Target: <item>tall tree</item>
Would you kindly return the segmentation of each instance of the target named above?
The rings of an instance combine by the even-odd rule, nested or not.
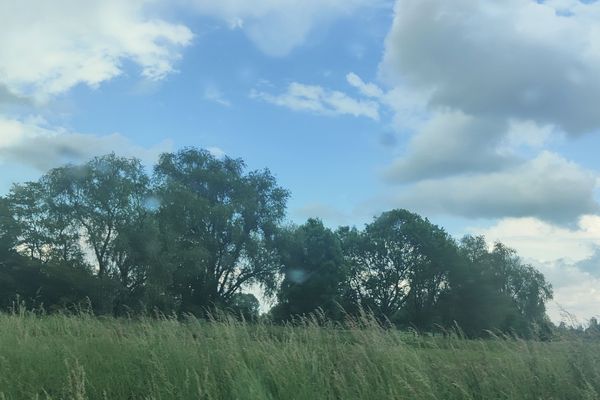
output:
[[[13,218],[18,227],[18,247],[31,258],[43,261],[47,261],[48,255],[48,225],[47,216],[48,208],[45,201],[45,195],[46,193],[42,184],[38,182],[28,182],[23,184],[16,184],[12,187],[9,195],[7,198],[8,207]]]
[[[77,230],[89,245],[94,255],[98,276],[105,276],[110,273],[119,273],[123,265],[123,260],[116,245],[119,235],[135,224],[143,210],[149,196],[149,180],[139,160],[120,157],[112,154],[95,158],[81,166],[66,166],[52,170],[42,179],[52,195],[52,206],[58,216],[69,215],[78,225]]]
[[[448,289],[448,274],[458,259],[454,242],[445,231],[417,215],[406,210],[393,210],[382,214],[371,223],[366,226],[363,232],[347,229],[339,231],[343,238],[346,258],[352,269],[351,285],[361,306],[371,310],[381,317],[385,317],[402,324],[411,324],[420,327],[428,327],[435,322],[438,303],[444,291]]]
[[[232,297],[246,285],[259,283],[268,290],[274,290],[279,263],[273,241],[284,215],[288,192],[278,186],[269,170],[246,172],[243,160],[226,157],[219,160],[206,150],[185,149],[173,154],[163,154],[155,170],[155,180],[160,203],[158,215],[165,248],[173,270],[173,286],[184,311],[201,313],[203,307],[230,305]]]
[[[339,238],[318,219],[309,219],[306,223],[295,229],[287,235],[281,246],[284,279],[281,285],[278,295],[279,303],[272,312],[276,319],[287,319],[292,316],[311,313],[319,309],[330,318],[339,318],[341,314],[340,306],[343,302],[347,277],[341,246]]]
[[[0,196],[0,263],[2,262],[2,258],[6,257],[8,254],[13,252],[18,240],[19,233],[17,224],[13,217],[12,213],[10,209],[9,202],[6,198]]]
[[[95,278],[89,270],[74,267],[73,260],[65,260],[61,254],[55,254],[52,240],[60,236],[52,236],[51,229],[53,225],[48,221],[53,219],[52,213],[44,212],[42,216],[33,214],[31,225],[26,224],[27,220],[25,210],[40,210],[36,207],[28,208],[32,203],[23,194],[34,186],[29,184],[22,187],[15,188],[8,199],[0,198],[0,310],[8,310],[17,299],[29,307],[43,306],[49,311],[74,307],[87,306],[90,301],[94,311],[99,313],[112,312],[112,299],[111,281]],[[33,246],[27,242],[35,231],[34,224],[39,228],[39,246]],[[35,203],[47,210],[45,192],[35,191],[39,196]],[[18,213],[20,221],[13,218],[13,206]],[[21,255],[15,250],[22,246],[25,250]],[[16,199],[25,203],[15,203]],[[26,236],[21,232],[26,229]]]
[[[525,336],[531,335],[535,326],[544,326],[548,324],[545,312],[545,303],[552,298],[552,288],[545,280],[542,274],[529,265],[523,264],[515,251],[500,243],[496,243],[491,251],[484,237],[465,236],[460,243],[461,267],[453,272],[451,279],[452,293],[444,299],[446,310],[446,322],[455,321],[467,334],[477,336],[488,330],[497,330],[516,333]]]
[[[545,303],[552,298],[553,294],[551,285],[545,281],[544,276],[530,265],[524,264],[514,249],[509,248],[501,243],[496,243],[490,255],[492,259],[493,270],[492,275],[501,294],[510,298],[515,311],[516,316],[507,321],[506,329],[512,329],[521,334],[530,334],[532,324],[543,324],[547,323]]]
[[[8,198],[9,206],[19,228],[19,248],[30,257],[45,263],[61,264],[95,271],[99,277],[113,277],[119,279],[124,289],[131,291],[138,290],[148,275],[148,270],[157,269],[149,264],[156,260],[150,255],[151,243],[157,243],[158,231],[153,229],[153,214],[146,206],[151,196],[149,180],[139,160],[119,157],[111,154],[95,158],[81,166],[69,165],[53,169],[36,182],[14,185]]]

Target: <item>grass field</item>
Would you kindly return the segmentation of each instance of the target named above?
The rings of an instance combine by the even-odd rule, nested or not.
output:
[[[23,313],[0,315],[0,399],[366,399],[600,399],[600,343],[580,341],[561,341],[546,343],[496,339],[471,341],[458,338],[423,338],[393,330],[382,329],[371,323],[352,329],[325,328],[310,324],[300,327],[281,327],[243,324],[232,321],[206,322],[192,319],[184,322],[168,319],[121,320],[96,318],[91,316],[40,316]]]

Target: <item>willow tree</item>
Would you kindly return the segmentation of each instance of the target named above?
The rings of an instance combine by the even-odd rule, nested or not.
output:
[[[353,296],[360,306],[375,313],[378,317],[390,319],[395,322],[425,328],[429,328],[439,320],[438,309],[442,296],[449,289],[448,282],[449,273],[455,267],[458,257],[454,241],[444,230],[418,215],[405,210],[394,210],[383,213],[361,231],[354,229],[343,228],[337,231],[342,240],[346,261],[350,268],[349,284],[354,294]]]
[[[273,316],[278,320],[285,320],[294,316],[312,314],[318,310],[333,319],[340,319],[343,315],[339,306],[343,306],[346,289],[347,274],[340,241],[336,234],[324,226],[321,220],[315,219],[309,219],[306,223],[298,227],[290,229],[279,247],[282,255],[282,270],[284,277],[278,293],[278,304],[272,311]]]
[[[155,168],[155,181],[159,205],[158,218],[164,245],[164,250],[173,273],[173,288],[183,311],[201,313],[203,308],[217,306],[229,306],[234,296],[243,288],[252,284],[262,285],[268,291],[274,291],[279,263],[274,243],[279,226],[284,216],[288,192],[278,186],[274,177],[268,170],[246,172],[244,161],[227,157],[217,158],[207,151],[196,149],[185,149],[173,154],[163,154]]]

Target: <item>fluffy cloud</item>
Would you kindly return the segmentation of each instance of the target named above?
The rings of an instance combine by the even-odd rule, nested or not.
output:
[[[600,244],[600,215],[584,215],[576,220],[575,226],[569,227],[559,226],[530,217],[526,218],[506,218],[487,228],[469,227],[468,231],[478,234],[483,234],[491,241],[500,241],[516,249],[521,256],[537,260],[544,263],[560,260],[567,260],[572,264],[586,260],[594,256],[597,248]]]
[[[515,157],[499,151],[498,146],[502,141],[507,127],[502,122],[478,119],[458,111],[439,112],[419,128],[417,134],[413,136],[405,156],[394,161],[392,165],[386,170],[385,177],[392,182],[408,182],[434,178],[440,178],[467,172],[477,171],[482,172],[493,171],[507,167],[517,162]]]
[[[552,320],[556,322],[564,320],[569,323],[586,323],[590,318],[599,316],[598,305],[600,302],[600,278],[595,274],[591,274],[567,262],[561,260],[554,262],[549,262],[542,264],[532,262],[545,276],[548,281],[553,285],[554,293],[554,298],[547,306],[548,314]]]
[[[492,218],[532,216],[549,221],[565,224],[577,219],[578,216],[597,212],[599,207],[594,198],[594,190],[596,186],[596,178],[594,174],[553,153],[543,152],[534,159],[500,171],[481,174],[461,175],[442,179],[426,180],[413,184],[397,198],[394,205],[412,208],[427,214],[449,214],[472,218]]]
[[[386,40],[384,57],[380,65],[380,77],[395,88],[384,94],[385,103],[396,112],[399,129],[413,134],[403,155],[393,161],[384,174],[388,182],[399,184],[415,183],[400,198],[398,204],[416,205],[422,211],[464,216],[471,218],[498,218],[510,216],[532,216],[560,223],[571,222],[584,213],[594,212],[599,208],[593,194],[596,188],[596,171],[587,171],[568,161],[544,151],[544,147],[558,137],[600,131],[600,114],[594,109],[600,98],[600,35],[595,21],[600,17],[600,3],[563,0],[538,2],[531,0],[510,0],[501,3],[460,0],[451,3],[441,0],[397,0],[393,24]],[[403,122],[407,110],[420,116],[407,124]],[[406,99],[415,99],[414,106],[407,105]]]
[[[598,2],[510,0],[499,3],[473,0],[459,0],[451,2],[440,0],[399,0],[396,5],[393,26],[387,38],[385,54],[381,67],[382,75],[392,83],[407,83],[431,92],[430,103],[432,107],[450,107],[478,117],[511,118],[532,120],[541,125],[552,124],[569,133],[576,134],[597,130],[600,126],[600,116],[595,106],[600,100],[600,31],[597,27],[597,21],[600,16],[600,6]]]
[[[579,261],[576,265],[577,268],[592,275],[597,278],[600,278],[600,244],[596,246],[593,254],[589,257],[583,260]]]
[[[393,183],[403,183],[435,178],[439,178],[461,174],[468,174],[499,171],[523,163],[522,150],[538,150],[543,148],[545,144],[561,136],[551,125],[539,126],[534,121],[485,119],[477,118],[459,111],[448,110],[435,113],[427,120],[413,125],[416,131],[409,142],[404,156],[393,161],[383,174],[386,180]]]
[[[208,101],[214,102],[223,106],[228,107],[232,105],[231,103],[225,96],[222,92],[216,85],[210,84],[205,87],[204,92],[204,99]]]
[[[378,86],[376,84],[364,82],[356,73],[349,72],[346,77],[348,83],[358,89],[363,95],[368,97],[379,98],[383,97],[384,93],[382,89]]]
[[[148,163],[154,162],[159,154],[170,149],[170,143],[164,142],[152,148],[145,148],[134,144],[127,138],[119,134],[114,134],[102,136],[67,132],[61,129],[48,126],[42,119],[30,119],[24,121],[0,117],[0,163],[19,164],[34,168],[41,172],[60,165],[71,162],[75,163],[84,161],[94,156],[113,152],[125,156],[134,156]]]
[[[379,120],[379,103],[368,99],[355,99],[342,92],[329,90],[317,85],[309,85],[293,82],[288,87],[285,93],[276,95],[255,90],[251,92],[251,97],[263,100],[276,105],[288,108],[295,111],[304,111],[324,115],[351,115],[357,117],[366,117],[375,120]]]
[[[31,102],[27,98],[18,95],[12,92],[4,85],[0,84],[0,108],[4,105],[25,104]]]
[[[213,146],[211,147],[207,147],[206,150],[208,150],[211,154],[212,155],[217,158],[224,158],[227,154],[224,150],[219,147]]]
[[[375,7],[389,3],[389,0],[257,0],[253,1],[241,0],[179,0],[185,5],[193,8],[200,14],[214,17],[223,20],[232,28],[242,29],[255,44],[265,53],[272,56],[284,56],[297,46],[303,43],[314,28],[322,25],[334,19],[350,15],[360,9],[371,7]]]
[[[79,84],[83,84],[93,87],[122,73],[124,62],[129,61],[139,65],[143,76],[149,79],[160,79],[173,70],[181,48],[191,43],[192,33],[187,27],[159,19],[149,13],[147,3],[155,3],[150,0],[92,0],[83,2],[76,0],[60,0],[51,2],[36,0],[0,1],[0,25],[3,33],[0,37],[0,84],[14,96],[32,96],[38,99],[45,99],[53,95],[62,93]]]

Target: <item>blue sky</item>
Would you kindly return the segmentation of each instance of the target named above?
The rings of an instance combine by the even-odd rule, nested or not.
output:
[[[149,167],[160,153],[190,146],[210,148],[214,153],[243,158],[251,169],[268,167],[292,194],[288,210],[289,220],[299,223],[316,215],[332,226],[364,223],[385,209],[400,207],[420,212],[458,237],[466,233],[483,234],[491,241],[502,240],[545,273],[556,289],[550,315],[558,321],[561,307],[584,319],[595,315],[600,297],[600,211],[598,204],[600,105],[600,35],[596,27],[600,17],[598,2],[570,0],[483,2],[475,0],[345,0],[225,0],[217,2],[206,0],[94,0],[20,1],[0,0],[0,147],[0,193],[6,193],[12,183],[36,178],[49,168],[111,151],[141,158]]]

